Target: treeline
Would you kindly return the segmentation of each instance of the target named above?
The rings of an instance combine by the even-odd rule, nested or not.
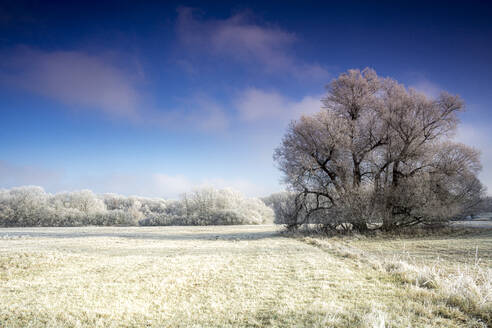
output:
[[[35,226],[73,226],[96,225],[108,226],[157,225],[213,225],[256,224],[273,223],[274,211],[258,198],[246,198],[236,191],[230,190],[203,189],[183,194],[179,200],[168,200],[156,198],[130,197],[113,194],[107,194],[97,195],[89,190],[51,194],[36,186],[27,186],[0,190],[0,226],[6,227]]]

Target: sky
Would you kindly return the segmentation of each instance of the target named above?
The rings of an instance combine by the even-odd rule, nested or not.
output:
[[[444,90],[461,96],[466,104],[466,112],[460,114],[461,123],[454,139],[480,149],[483,168],[479,178],[492,191],[492,73],[492,3],[485,1],[407,1],[349,1],[339,2],[321,1],[202,2],[194,1],[10,1],[0,0],[0,188],[37,184],[50,192],[85,189],[101,193],[111,192],[128,195],[175,198],[184,192],[200,187],[233,188],[249,196],[264,196],[284,189],[279,171],[272,158],[273,151],[279,145],[289,123],[302,115],[319,111],[326,84],[348,69],[371,67],[381,76],[389,76],[432,97]]]

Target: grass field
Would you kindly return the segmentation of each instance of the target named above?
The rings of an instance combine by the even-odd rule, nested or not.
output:
[[[327,238],[301,235],[287,236],[274,226],[225,226],[221,227],[116,227],[0,229],[0,327],[486,327],[491,324],[492,230],[476,229],[472,233],[457,232],[441,236],[396,238],[359,236]]]

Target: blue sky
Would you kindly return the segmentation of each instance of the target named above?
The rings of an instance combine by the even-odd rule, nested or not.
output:
[[[85,1],[74,3],[67,1],[0,1],[0,188],[30,184],[39,185],[51,192],[88,188],[98,192],[111,192],[175,198],[181,193],[201,186],[231,187],[251,196],[262,196],[282,189],[280,175],[272,160],[273,149],[278,145],[289,121],[303,114],[319,111],[325,84],[346,69],[372,67],[382,76],[389,76],[432,96],[442,90],[461,95],[467,106],[456,139],[482,150],[482,181],[492,190],[491,116],[492,96],[492,6],[486,2],[402,2],[397,5],[390,1],[337,3],[304,1],[214,3],[186,2]]]

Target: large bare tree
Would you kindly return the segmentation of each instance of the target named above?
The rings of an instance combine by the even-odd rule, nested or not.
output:
[[[316,222],[333,229],[349,225],[361,231],[377,225],[386,230],[423,223],[443,222],[455,216],[480,198],[484,188],[476,177],[480,169],[479,152],[465,145],[452,142],[450,138],[455,131],[458,123],[457,112],[462,111],[464,106],[460,97],[443,93],[434,100],[412,89],[408,89],[394,80],[380,77],[371,69],[360,70],[351,70],[341,75],[327,86],[327,96],[322,99],[323,107],[321,111],[311,116],[303,116],[297,121],[291,123],[280,147],[276,149],[274,156],[290,189],[297,193],[296,208],[301,219],[293,224]]]

